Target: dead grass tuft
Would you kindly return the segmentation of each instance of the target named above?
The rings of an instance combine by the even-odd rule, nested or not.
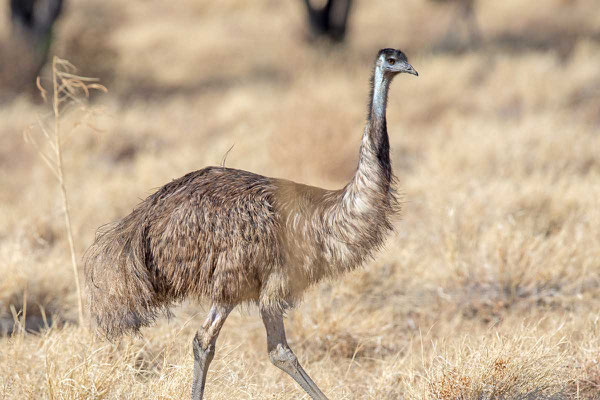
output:
[[[430,393],[433,397],[445,400],[456,399],[474,400],[497,399],[568,399],[567,383],[573,380],[572,371],[569,367],[569,361],[563,348],[565,344],[561,339],[529,336],[533,329],[524,329],[521,336],[501,337],[485,340],[474,348],[468,343],[462,342],[461,347],[445,351],[434,360],[428,380]]]

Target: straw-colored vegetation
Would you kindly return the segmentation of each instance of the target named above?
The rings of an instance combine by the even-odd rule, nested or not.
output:
[[[600,397],[600,19],[595,0],[572,0],[479,2],[478,17],[486,42],[479,51],[456,53],[444,38],[453,6],[424,1],[358,1],[350,22],[349,43],[338,49],[304,43],[304,12],[301,1],[182,1],[172,2],[72,0],[56,31],[54,53],[77,64],[82,75],[99,77],[111,92],[91,98],[105,109],[92,126],[68,133],[81,116],[73,112],[63,115],[63,165],[70,204],[75,249],[79,260],[99,225],[120,218],[157,187],[189,171],[220,163],[229,148],[226,165],[331,188],[343,186],[355,168],[365,114],[371,61],[380,47],[402,47],[421,76],[396,78],[391,91],[388,118],[393,161],[405,200],[403,217],[384,251],[363,270],[313,289],[287,319],[289,341],[304,366],[331,399],[591,399]],[[175,316],[143,331],[143,337],[105,343],[77,324],[77,302],[60,193],[53,176],[21,133],[50,109],[23,96],[0,106],[0,328],[13,333],[0,337],[0,399],[184,398],[189,395],[192,363],[191,340],[206,311],[206,305],[186,303],[174,310]],[[208,377],[207,399],[298,399],[304,393],[268,360],[263,326],[253,308],[232,313],[222,331]],[[0,28],[6,34],[6,11],[2,9]]]

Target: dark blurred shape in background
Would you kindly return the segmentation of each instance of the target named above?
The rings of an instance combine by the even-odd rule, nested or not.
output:
[[[310,29],[312,35],[311,39],[326,38],[330,39],[334,43],[339,43],[344,41],[346,34],[348,19],[353,0],[328,0],[320,6],[316,6],[309,0],[304,0],[307,9]]]
[[[455,7],[455,15],[452,19],[445,36],[441,44],[443,48],[448,49],[465,50],[478,48],[482,41],[482,37],[476,16],[476,0],[432,0],[433,2],[450,4]]]
[[[63,8],[63,0],[10,0],[11,35],[2,45],[2,53],[4,61],[0,65],[0,84],[1,92],[0,97],[7,97],[14,93],[32,90],[35,86],[35,81],[47,59],[52,39],[52,29]]]

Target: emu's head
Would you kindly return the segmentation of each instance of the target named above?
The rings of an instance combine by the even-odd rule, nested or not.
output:
[[[390,48],[386,48],[379,51],[376,61],[376,68],[381,70],[383,74],[391,78],[400,73],[407,73],[418,76],[417,71],[408,63],[406,55],[402,51]]]

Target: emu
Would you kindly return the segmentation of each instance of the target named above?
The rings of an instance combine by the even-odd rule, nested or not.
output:
[[[207,318],[195,335],[192,345],[194,358],[192,400],[199,400],[203,397],[207,372],[214,355],[217,337],[228,315],[237,304],[254,302],[258,307],[266,330],[268,355],[273,364],[288,374],[314,399],[328,399],[303,369],[287,343],[283,320],[285,311],[297,303],[307,288],[325,278],[334,277],[358,267],[381,246],[387,233],[392,230],[391,218],[399,209],[390,160],[386,116],[387,95],[391,80],[399,73],[417,74],[402,51],[382,48],[377,55],[371,81],[371,92],[367,123],[363,134],[358,167],[351,181],[340,190],[328,190],[223,167],[210,167],[190,173],[165,185],[138,205],[128,216],[101,229],[85,256],[85,272],[91,314],[99,330],[109,337],[138,332],[140,327],[148,325],[174,302],[190,297],[211,301],[211,307]]]

